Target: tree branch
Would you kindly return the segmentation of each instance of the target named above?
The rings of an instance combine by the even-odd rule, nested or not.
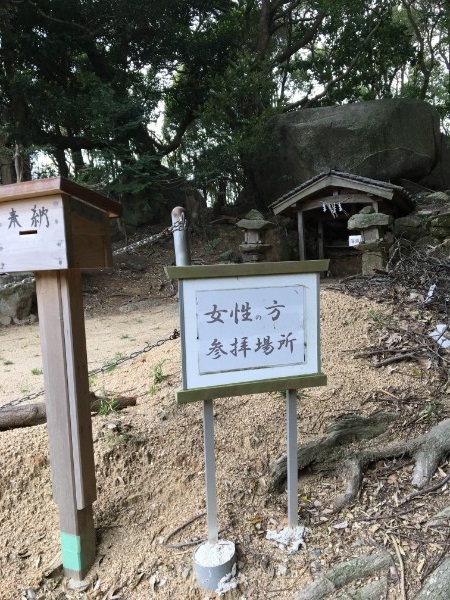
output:
[[[307,96],[296,102],[288,105],[284,107],[283,112],[288,112],[298,107],[305,108],[324,97],[330,89],[349,75],[356,65],[363,51],[361,48],[350,62],[348,67],[339,74],[332,78],[327,82],[326,82],[322,91],[311,98]],[[372,29],[363,41],[363,45],[370,41],[370,40],[381,25],[383,19],[380,19]]]
[[[290,58],[297,52],[302,48],[309,44],[314,38],[323,22],[324,18],[326,17],[326,13],[321,11],[317,15],[313,23],[309,29],[302,38],[281,52],[276,55],[272,61],[274,64],[278,65],[284,62]]]

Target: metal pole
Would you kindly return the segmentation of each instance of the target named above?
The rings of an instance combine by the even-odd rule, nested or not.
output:
[[[214,446],[214,427],[213,404],[213,400],[208,400],[203,402],[203,422],[206,498],[208,542],[211,544],[218,544],[218,529],[217,508],[216,485],[215,455]],[[175,252],[175,261],[177,266],[186,266],[191,264],[191,260],[188,240],[187,223],[184,207],[175,207],[172,212],[172,222]],[[182,280],[179,283],[179,292],[180,302],[182,299]],[[182,362],[184,365],[184,357]]]
[[[191,264],[191,259],[189,245],[186,215],[184,207],[175,207],[172,211],[171,215],[172,219],[172,226],[174,242],[176,265],[179,266],[186,266]]]
[[[218,529],[217,508],[216,485],[215,457],[214,444],[214,427],[213,404],[213,400],[206,400],[203,404],[203,419],[205,470],[206,496],[207,523],[208,541],[211,544],[218,544]]]
[[[287,485],[288,507],[288,526],[295,529],[298,525],[298,459],[297,436],[297,391],[291,389],[286,391],[287,436]]]

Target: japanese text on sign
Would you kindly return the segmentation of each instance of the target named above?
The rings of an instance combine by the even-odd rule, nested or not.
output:
[[[19,215],[17,211],[12,207],[8,214],[8,229],[22,228],[23,224],[28,225],[33,228],[39,228],[43,226],[47,228],[50,226],[48,215],[48,209],[44,207],[39,208],[35,204],[29,212]],[[19,221],[19,217],[22,222]]]
[[[304,287],[300,285],[278,287],[197,291],[196,296],[197,312],[199,374],[300,364],[305,362],[304,305]]]

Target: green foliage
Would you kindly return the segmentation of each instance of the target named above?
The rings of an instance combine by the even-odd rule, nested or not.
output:
[[[163,359],[152,368],[150,385],[149,386],[149,393],[152,395],[156,394],[157,386],[163,382],[167,377],[163,372],[163,364],[167,360]]]
[[[116,362],[120,359],[124,357],[124,355],[120,352],[116,352],[113,357],[105,366],[104,371],[105,373],[109,373],[113,371],[116,367]]]
[[[450,114],[449,30],[450,6],[446,0],[367,0],[315,0],[311,2],[275,2],[267,0],[172,0],[147,2],[143,0],[80,2],[76,0],[49,0],[25,3],[7,0],[0,5],[0,155],[12,158],[18,147],[29,169],[40,153],[45,152],[55,164],[35,169],[36,177],[59,174],[114,195],[126,205],[125,220],[135,226],[164,214],[171,189],[177,182],[165,165],[192,179],[214,205],[239,198],[243,189],[248,200],[259,203],[253,177],[269,149],[266,124],[275,116],[291,109],[395,96],[421,97],[433,101],[444,119]],[[163,130],[156,126],[163,120]]]
[[[368,320],[371,321],[373,328],[379,330],[383,329],[390,326],[392,324],[393,316],[385,311],[381,309],[369,309],[367,316]]]
[[[164,359],[159,362],[153,369],[153,383],[156,384],[160,384],[167,376],[168,375],[164,375],[162,367],[164,363],[166,360]]]
[[[105,396],[100,399],[100,405],[98,413],[100,415],[105,415],[113,413],[117,411],[118,407],[118,403],[115,397],[107,397]]]
[[[39,368],[32,368],[31,371],[32,375],[41,375],[43,374],[43,370]]]
[[[416,422],[425,422],[430,424],[435,423],[439,421],[443,410],[443,406],[441,403],[433,401],[427,401],[423,408],[420,411]]]
[[[219,237],[215,237],[207,242],[205,246],[208,251],[212,253],[213,252],[219,247],[223,240]]]

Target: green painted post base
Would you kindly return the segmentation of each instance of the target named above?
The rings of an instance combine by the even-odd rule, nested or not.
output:
[[[83,579],[86,574],[94,562],[96,554],[95,551],[95,532],[93,529],[80,535],[75,535],[62,532],[60,534],[63,567],[66,575],[74,579]]]

